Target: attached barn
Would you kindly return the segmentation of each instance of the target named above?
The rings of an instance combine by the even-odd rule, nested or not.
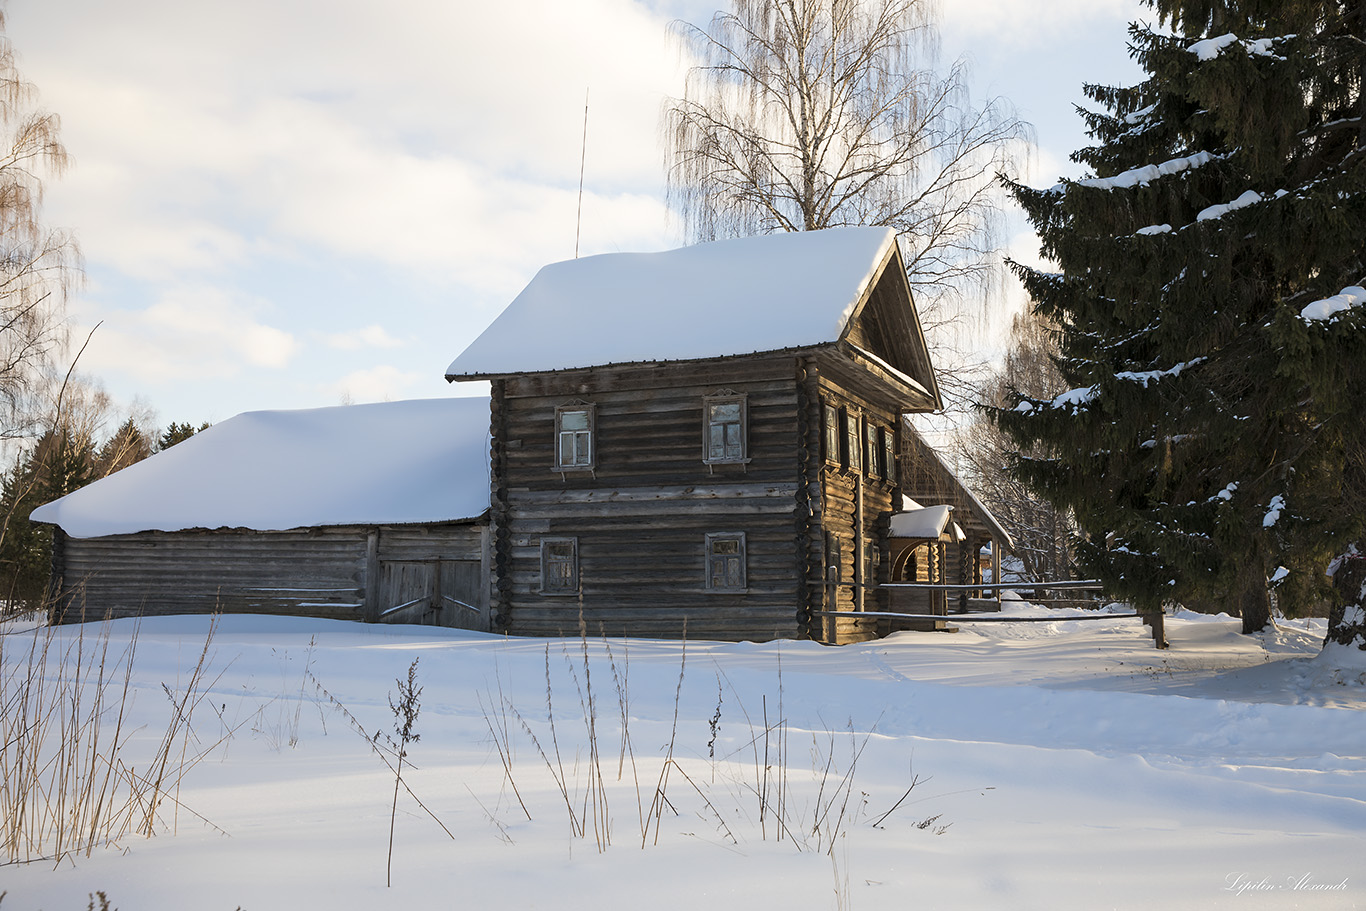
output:
[[[487,397],[410,401],[292,411],[252,411],[219,423],[185,441],[34,511],[32,519],[56,525],[53,576],[58,621],[219,610],[362,620],[398,620],[487,629],[488,401]]]

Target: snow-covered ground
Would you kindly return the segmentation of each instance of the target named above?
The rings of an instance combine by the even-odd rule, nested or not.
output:
[[[190,754],[226,737],[180,782],[177,832],[136,838],[63,862],[0,867],[3,911],[83,909],[96,889],[123,911],[439,908],[1192,908],[1366,908],[1366,667],[1317,658],[1323,621],[1287,622],[1258,639],[1239,636],[1234,619],[1184,614],[1167,620],[1171,650],[1155,651],[1138,620],[965,625],[958,633],[905,633],[864,645],[512,639],[447,630],[252,616],[223,616],[211,643],[212,691],[194,717]],[[163,683],[175,693],[200,655],[209,618],[146,619],[137,632],[134,716],[144,727],[127,749],[151,753],[171,708]],[[398,799],[391,889],[385,883],[394,777],[336,706],[341,703],[369,733],[394,728],[388,701],[416,657],[421,707],[405,779],[451,836],[404,793]],[[7,674],[33,634],[17,629],[3,639]],[[112,655],[137,629],[123,621],[111,625]],[[563,781],[584,836],[577,835],[555,776]],[[590,738],[582,710],[591,692],[597,720]],[[648,817],[665,770],[658,828]],[[1046,615],[1041,607],[1011,605],[1021,615]],[[623,757],[623,702],[630,745]]]

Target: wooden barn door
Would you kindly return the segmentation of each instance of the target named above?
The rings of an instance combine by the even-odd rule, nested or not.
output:
[[[481,606],[482,577],[481,564],[477,561],[446,560],[440,562],[440,585],[439,596],[442,602],[441,621],[444,626],[480,631],[489,631],[488,613],[487,608]]]
[[[482,575],[479,561],[441,560],[419,561],[381,561],[379,594],[382,618],[390,622],[428,624],[483,631],[488,630],[487,611],[480,608],[480,599]]]
[[[435,601],[437,575],[435,562],[411,562],[381,561],[379,591],[381,617],[388,622],[407,623],[435,623],[434,615],[438,606]]]

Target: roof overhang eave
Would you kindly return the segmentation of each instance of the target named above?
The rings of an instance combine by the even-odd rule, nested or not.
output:
[[[831,347],[835,343],[830,341],[813,344],[723,355],[714,355],[692,358],[673,358],[645,359],[633,361],[618,361],[536,370],[520,370],[497,372],[475,372],[459,374],[445,374],[447,382],[485,381],[527,376],[532,376],[616,368],[648,368],[663,365],[705,363],[756,357],[803,356]]]

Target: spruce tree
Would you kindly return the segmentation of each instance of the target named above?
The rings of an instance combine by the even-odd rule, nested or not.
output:
[[[143,432],[134,419],[129,417],[99,449],[95,458],[95,475],[101,478],[146,458],[152,454],[152,443]]]
[[[206,429],[211,425],[206,421],[197,428],[188,422],[182,423],[172,422],[161,434],[157,441],[156,450],[162,451],[175,445]]]
[[[53,501],[86,485],[96,479],[96,453],[92,442],[86,434],[64,424],[43,434],[30,450],[19,454],[13,466],[3,475],[0,487],[0,600],[11,610],[38,608],[45,597],[49,576],[52,542],[52,528],[31,523],[28,516],[36,506]]]
[[[1364,390],[1366,207],[1366,123],[1362,85],[1366,70],[1366,3],[1325,0],[1151,0],[1159,26],[1132,25],[1130,50],[1149,75],[1136,86],[1085,88],[1101,110],[1085,113],[1095,145],[1073,154],[1093,175],[1044,190],[1011,185],[1059,272],[1047,273],[1016,266],[1040,314],[1060,325],[1060,368],[1071,390],[1049,400],[1019,395],[1015,406],[995,412],[1000,425],[1037,458],[1018,458],[1015,471],[1052,501],[1074,511],[1083,534],[1077,557],[1116,591],[1148,610],[1170,601],[1240,612],[1245,633],[1262,629],[1269,617],[1269,591],[1293,614],[1328,595],[1324,568],[1362,533],[1362,498],[1343,495],[1362,484],[1363,422],[1353,408]]]

